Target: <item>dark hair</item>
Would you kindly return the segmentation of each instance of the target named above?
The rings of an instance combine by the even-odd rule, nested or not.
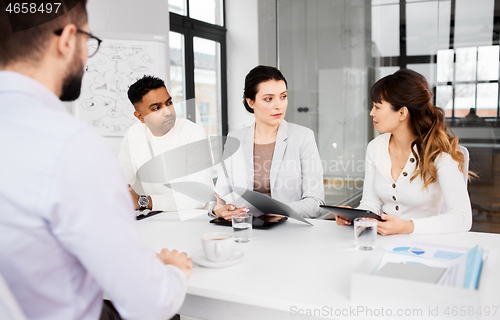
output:
[[[50,21],[46,22],[50,17],[41,13],[9,15],[5,10],[6,1],[0,0],[0,66],[5,66],[12,63],[20,61],[33,62],[35,63],[40,61],[49,42],[50,37],[54,36],[54,31],[62,29],[69,24],[73,24],[80,28],[87,22],[86,0],[70,1],[66,1],[64,8],[71,8],[69,11]],[[64,10],[62,5],[59,10]]]
[[[149,91],[163,87],[166,88],[164,81],[160,78],[148,75],[145,75],[140,79],[130,86],[127,93],[130,101],[134,106],[136,102],[141,102],[144,95],[146,95]]]
[[[385,101],[389,103],[394,111],[399,111],[402,107],[407,107],[410,117],[410,126],[413,133],[417,138],[412,142],[412,148],[412,152],[416,160],[417,169],[411,179],[412,181],[419,174],[424,182],[424,187],[437,181],[437,169],[434,162],[439,155],[443,152],[449,153],[455,161],[459,163],[461,171],[465,174],[464,163],[464,156],[458,146],[458,138],[450,136],[446,128],[444,110],[432,104],[431,100],[433,95],[429,89],[426,79],[420,74],[412,70],[406,69],[400,69],[400,70],[377,81],[371,88],[371,98],[373,102],[378,103]],[[417,155],[413,149],[416,146],[418,153]]]
[[[260,83],[265,82],[271,80],[280,81],[284,81],[287,87],[287,82],[285,78],[281,72],[275,67],[259,65],[251,70],[245,77],[245,82],[243,99],[243,103],[247,111],[254,114],[254,111],[248,104],[246,100],[248,98],[254,101],[259,88]]]

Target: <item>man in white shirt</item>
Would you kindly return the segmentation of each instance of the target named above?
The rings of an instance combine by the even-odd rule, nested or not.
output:
[[[59,320],[77,319],[96,320],[101,316],[104,290],[124,319],[169,319],[181,308],[187,288],[186,281],[190,274],[193,262],[185,254],[163,249],[158,256],[142,242],[134,224],[135,216],[123,175],[116,160],[101,138],[88,127],[71,116],[60,100],[74,100],[79,96],[83,70],[87,57],[97,52],[98,46],[86,46],[87,41],[99,42],[88,30],[85,1],[79,1],[73,9],[67,0],[66,5],[68,12],[56,18],[39,14],[10,15],[2,10],[0,14],[0,121],[0,147],[3,151],[0,160],[0,271],[28,319]],[[0,9],[5,7],[0,0]]]
[[[144,76],[129,87],[128,96],[135,109],[134,115],[141,121],[130,127],[123,140],[119,156],[130,190],[134,204],[137,210],[149,209],[164,211],[174,211],[204,208],[205,204],[166,187],[164,183],[170,183],[191,181],[203,183],[212,187],[211,173],[212,159],[208,140],[204,128],[184,119],[177,119],[172,99],[167,90],[163,80],[152,76]],[[138,192],[144,194],[139,196]]]

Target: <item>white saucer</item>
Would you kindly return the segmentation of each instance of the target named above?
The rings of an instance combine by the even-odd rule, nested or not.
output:
[[[229,256],[228,260],[220,262],[213,262],[207,259],[204,254],[203,250],[199,250],[191,255],[191,259],[196,263],[201,266],[209,268],[222,268],[227,267],[233,265],[237,263],[243,259],[244,255],[243,251],[237,249],[233,249]]]

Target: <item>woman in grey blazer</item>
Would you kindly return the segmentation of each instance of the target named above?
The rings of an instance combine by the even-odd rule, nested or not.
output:
[[[281,72],[277,68],[266,66],[257,66],[249,72],[245,79],[244,99],[243,103],[247,111],[255,115],[255,124],[233,132],[227,136],[239,139],[239,148],[224,162],[227,169],[227,178],[221,169],[216,186],[217,194],[224,195],[229,193],[228,184],[260,192],[289,205],[293,209],[302,216],[310,218],[317,217],[320,212],[319,205],[324,204],[323,170],[313,131],[307,128],[287,122],[284,119],[288,103],[287,96],[287,83]],[[224,205],[220,199],[212,212],[219,217],[229,219],[233,212],[228,210],[235,207],[231,204]]]

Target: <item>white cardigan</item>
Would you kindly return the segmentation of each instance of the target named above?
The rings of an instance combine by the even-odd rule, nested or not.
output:
[[[287,204],[298,213],[307,218],[315,218],[321,213],[319,205],[324,204],[323,168],[315,140],[313,131],[305,127],[290,123],[283,120],[279,127],[270,171],[270,177],[271,197]],[[233,147],[227,141],[224,152],[232,155],[224,161],[227,169],[230,184],[247,189],[253,190],[254,184],[254,163],[253,159],[254,139],[254,125],[235,131],[228,134],[228,139],[236,138],[239,146]],[[219,167],[219,176],[216,186],[217,192],[223,196],[229,194],[228,182],[223,171]],[[238,150],[228,150],[234,148]]]
[[[387,133],[379,136],[370,142],[367,148],[365,168],[365,176],[362,200],[358,208],[370,210],[378,214],[385,213],[395,215],[405,220],[413,220],[414,226],[413,234],[431,234],[470,231],[472,223],[472,211],[465,178],[463,173],[459,170],[457,162],[447,153],[442,153],[435,162],[437,169],[437,182],[431,184],[423,190],[423,180],[418,176],[410,183],[410,179],[416,169],[416,161],[411,153],[399,177],[394,181],[391,175],[391,161],[388,149],[391,134]],[[446,206],[446,212],[440,213],[444,199]]]

